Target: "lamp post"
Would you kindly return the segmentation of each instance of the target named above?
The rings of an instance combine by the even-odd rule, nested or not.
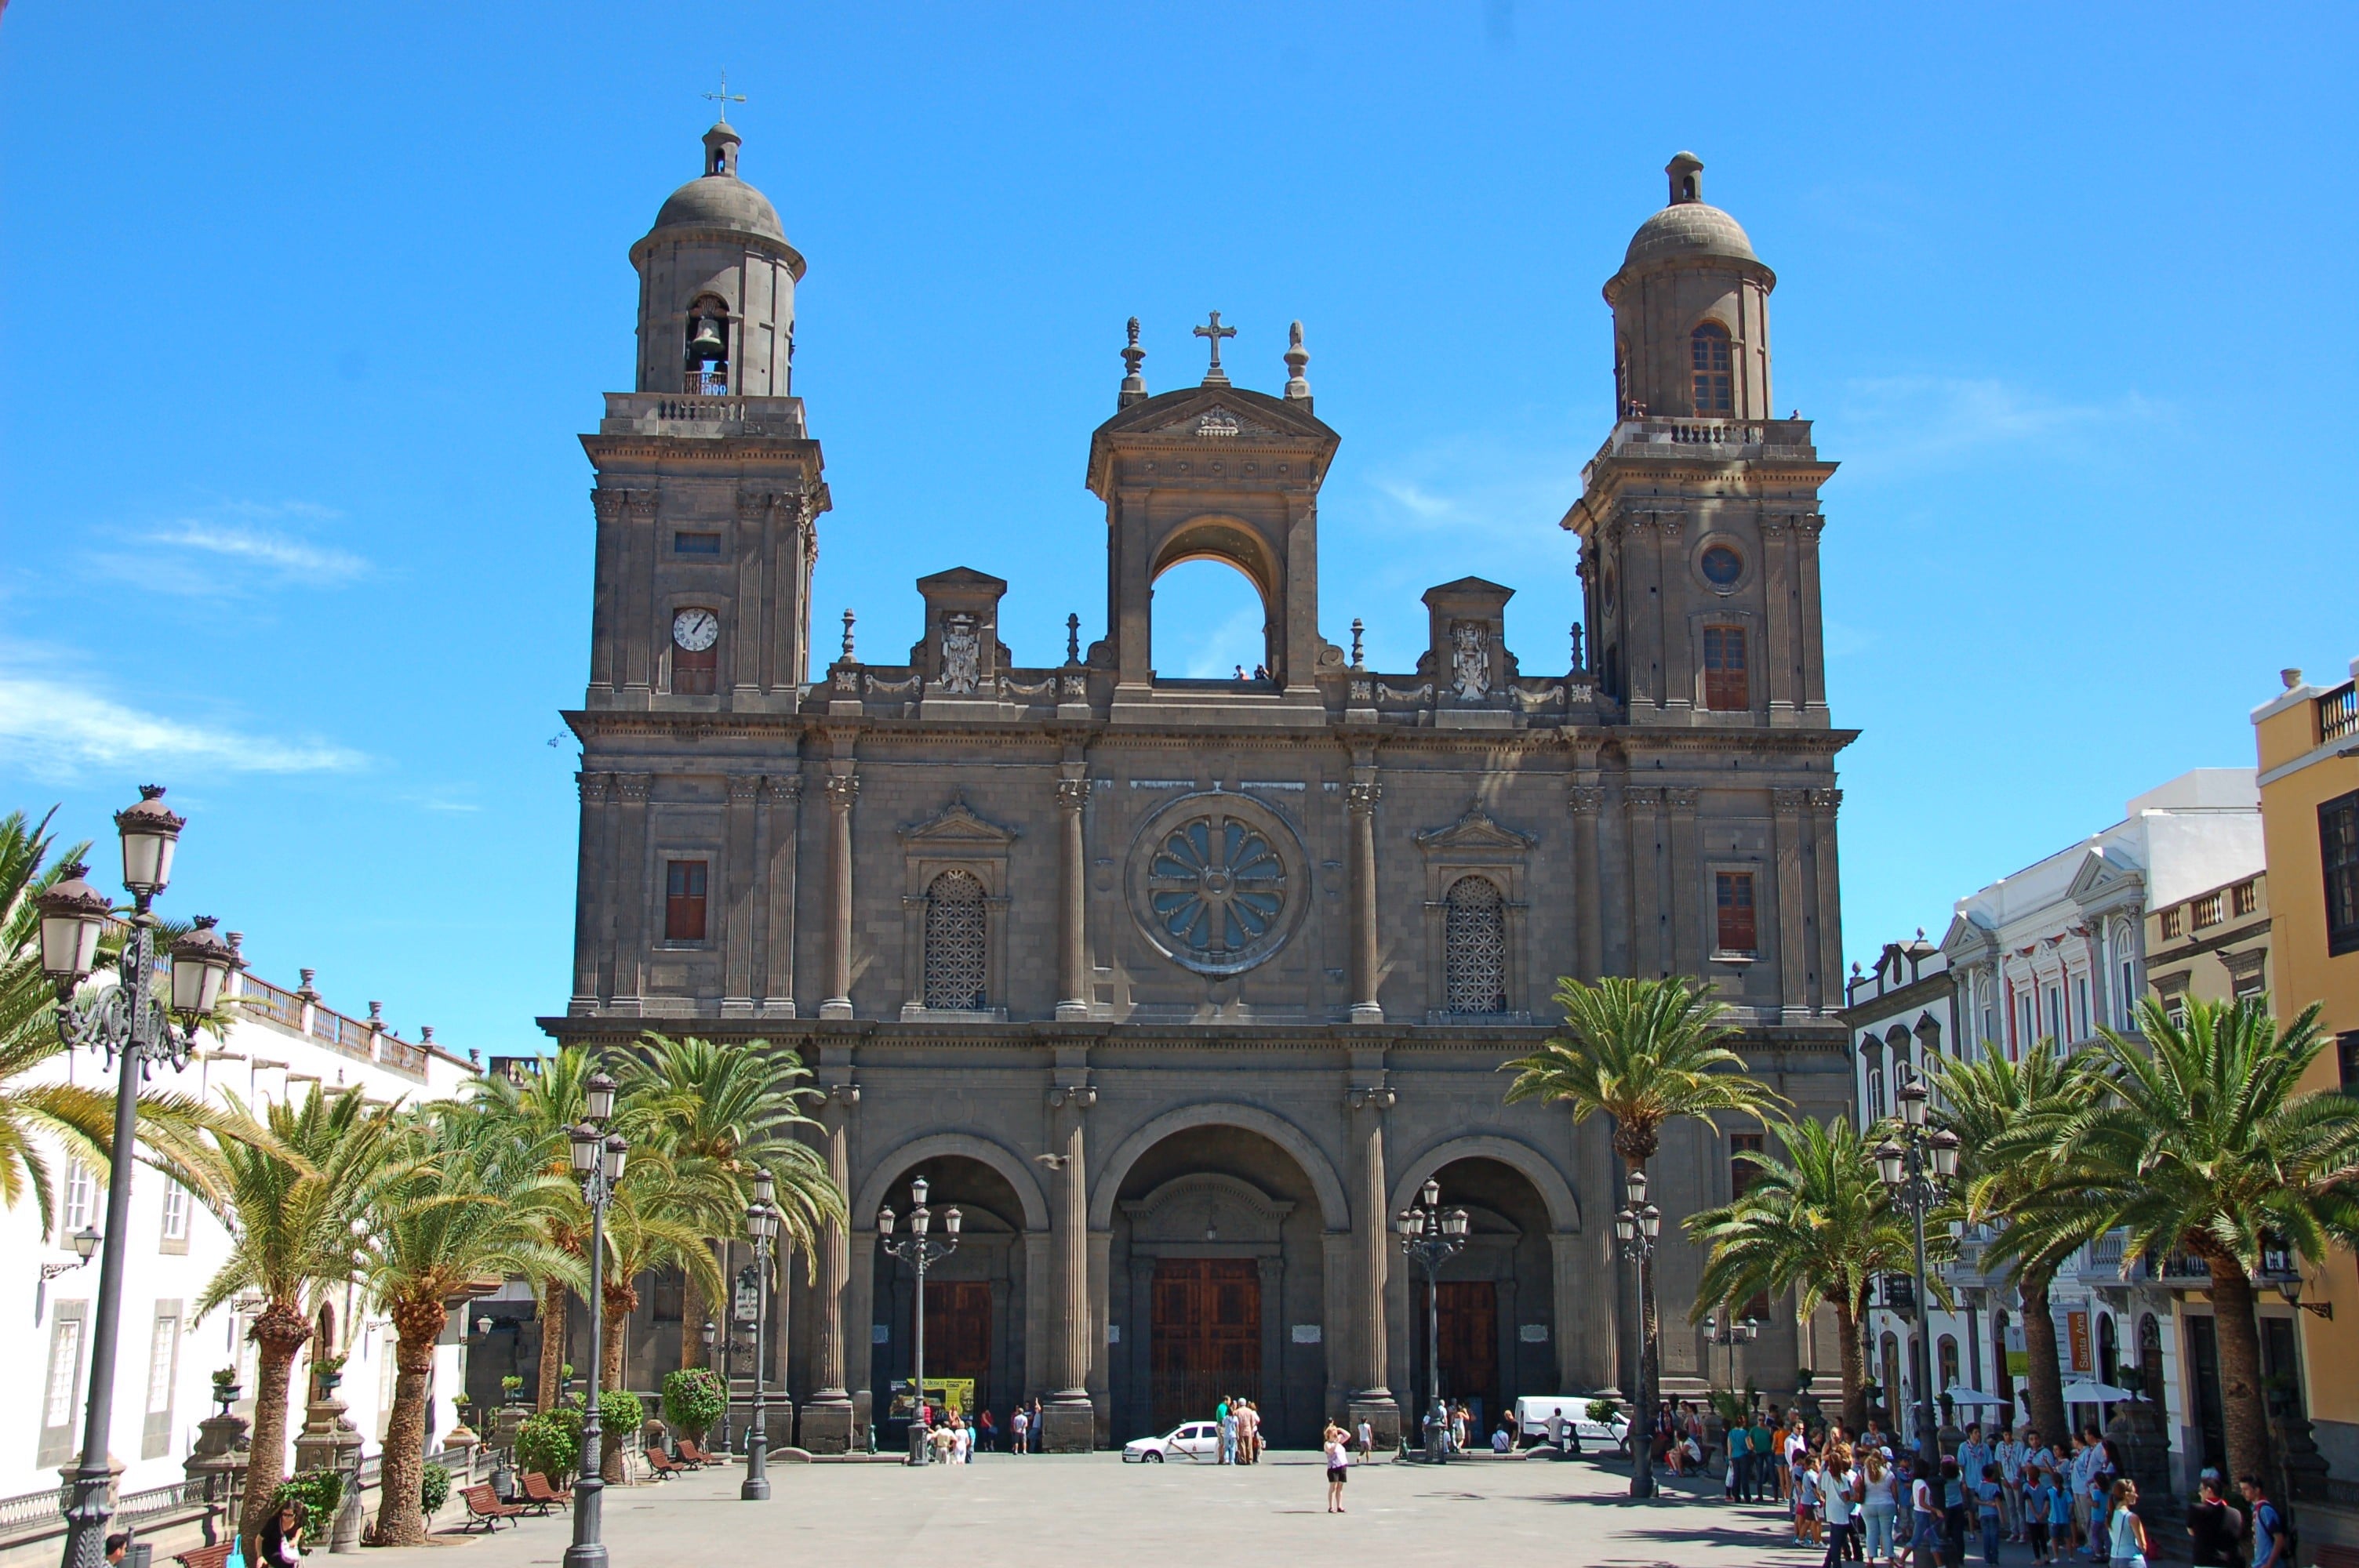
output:
[[[1914,1076],[1895,1093],[1899,1113],[1875,1153],[1879,1174],[1896,1202],[1911,1217],[1913,1227],[1914,1311],[1915,1325],[1910,1361],[1917,1390],[1915,1421],[1919,1475],[1939,1474],[1940,1456],[1935,1397],[1929,1374],[1930,1321],[1927,1291],[1926,1217],[1957,1168],[1961,1140],[1955,1132],[1925,1125],[1929,1096],[1919,1077]]]
[[[1630,1496],[1651,1498],[1657,1491],[1652,1468],[1652,1444],[1656,1424],[1656,1353],[1652,1296],[1651,1262],[1661,1225],[1660,1209],[1647,1201],[1648,1181],[1644,1169],[1632,1169],[1626,1178],[1627,1203],[1614,1215],[1614,1229],[1623,1255],[1634,1262],[1638,1321],[1638,1387],[1631,1429],[1633,1463]]]
[[[182,819],[162,805],[163,786],[143,785],[139,802],[114,816],[123,855],[124,884],[135,901],[118,962],[119,983],[81,1007],[74,1006],[78,987],[95,968],[99,943],[113,906],[86,880],[87,865],[65,865],[60,881],[36,898],[42,970],[56,989],[58,1037],[69,1050],[88,1046],[111,1059],[118,1074],[104,1232],[77,1234],[75,1249],[83,1258],[103,1242],[82,1454],[70,1490],[65,1568],[100,1568],[111,1510],[108,1501],[110,1430],[136,1131],[136,1099],[140,1085],[158,1061],[182,1067],[194,1045],[201,1019],[215,1011],[226,979],[243,965],[206,916],[170,946],[168,978],[158,974],[157,921],[150,903],[168,885]]]
[[[1757,1341],[1760,1325],[1758,1320],[1748,1316],[1741,1321],[1732,1321],[1723,1306],[1707,1331],[1707,1342],[1727,1347],[1729,1378],[1731,1391],[1734,1391],[1734,1364],[1736,1346]]]
[[[571,1167],[581,1180],[583,1199],[592,1215],[591,1265],[588,1293],[590,1360],[587,1400],[582,1433],[582,1473],[575,1487],[572,1541],[563,1554],[564,1568],[604,1568],[609,1557],[602,1538],[603,1467],[601,1405],[603,1311],[603,1217],[625,1163],[628,1143],[619,1133],[608,1135],[603,1130],[613,1113],[617,1086],[603,1070],[594,1071],[584,1084],[585,1119],[571,1130]]]
[[[1423,1267],[1428,1285],[1428,1375],[1430,1403],[1426,1445],[1429,1461],[1446,1463],[1450,1422],[1440,1382],[1438,1344],[1438,1271],[1441,1264],[1463,1249],[1470,1223],[1465,1209],[1439,1210],[1439,1181],[1428,1180],[1420,1191],[1422,1205],[1400,1211],[1395,1222],[1405,1255]]]
[[[746,1210],[747,1229],[754,1246],[757,1281],[753,1354],[754,1390],[750,1427],[746,1439],[746,1474],[741,1487],[741,1500],[766,1500],[771,1496],[766,1472],[766,1436],[765,1311],[772,1244],[778,1233],[780,1214],[774,1202],[774,1179],[768,1170],[758,1171],[756,1181],[756,1195]]]
[[[922,1176],[912,1180],[908,1237],[895,1238],[896,1217],[890,1206],[881,1207],[876,1219],[881,1247],[888,1256],[911,1263],[916,1278],[916,1296],[912,1385],[913,1402],[908,1464],[924,1464],[922,1445],[925,1441],[924,1339],[925,1277],[930,1266],[957,1249],[962,1221],[961,1211],[954,1206],[943,1210],[944,1238],[930,1238],[932,1214],[926,1202],[929,1185]]]

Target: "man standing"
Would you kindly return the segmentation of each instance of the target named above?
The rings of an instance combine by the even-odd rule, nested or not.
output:
[[[2003,1526],[2009,1540],[2020,1543],[2026,1540],[2022,1506],[2024,1465],[2027,1455],[2025,1445],[2017,1436],[2011,1422],[2002,1422],[1999,1439],[1994,1449],[1994,1460],[1999,1465],[2002,1489]]]
[[[2079,1436],[2069,1468],[2072,1502],[2074,1542],[2087,1552],[2094,1552],[2094,1544],[2090,1534],[2093,1503],[2092,1480],[2102,1455],[2102,1449],[2094,1433],[2091,1430]]]
[[[1725,1499],[1734,1502],[1744,1502],[1751,1474],[1750,1430],[1741,1420],[1729,1424],[1726,1433],[1728,1474],[1724,1488]]]
[[[1222,1465],[1234,1465],[1236,1461],[1236,1447],[1237,1427],[1234,1410],[1227,1399],[1223,1398],[1216,1407],[1216,1420],[1218,1424],[1220,1447],[1218,1463]]]
[[[1993,1462],[1993,1455],[1989,1446],[1984,1440],[1982,1425],[1977,1421],[1968,1424],[1957,1454],[1961,1470],[1970,1492],[1973,1487],[1983,1479],[1984,1467]]]
[[[2240,1478],[2239,1487],[2248,1505],[2252,1547],[2252,1568],[2290,1568],[2282,1515],[2267,1498],[2265,1488],[2258,1478],[2249,1475]]]

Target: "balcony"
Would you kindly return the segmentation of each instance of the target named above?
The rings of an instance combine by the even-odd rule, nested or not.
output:
[[[2332,743],[2359,732],[2359,682],[2349,682],[2316,699],[2316,708],[2320,745]]]
[[[732,396],[715,378],[707,378],[721,390],[708,393],[701,386],[680,393],[621,393],[605,395],[606,413],[600,425],[601,436],[748,437],[793,439],[807,438],[803,405],[799,397]]]

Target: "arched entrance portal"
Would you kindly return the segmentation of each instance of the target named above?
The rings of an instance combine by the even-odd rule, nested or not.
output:
[[[1470,1221],[1467,1247],[1440,1266],[1431,1317],[1423,1269],[1397,1257],[1395,1266],[1408,1276],[1407,1407],[1412,1433],[1432,1400],[1428,1348],[1429,1323],[1438,1315],[1440,1391],[1453,1406],[1463,1402],[1470,1411],[1470,1440],[1479,1444],[1519,1396],[1560,1393],[1551,1227],[1546,1202],[1527,1175],[1498,1159],[1477,1157],[1453,1160],[1433,1172],[1443,1209],[1465,1208]]]
[[[1266,1441],[1284,1447],[1313,1444],[1326,1411],[1327,1376],[1323,1333],[1326,1279],[1321,1207],[1310,1180],[1288,1152],[1261,1133],[1229,1125],[1202,1125],[1176,1131],[1143,1152],[1122,1176],[1110,1223],[1108,1384],[1116,1442],[1211,1414],[1223,1396],[1249,1399],[1261,1413]]]
[[[1002,1422],[1027,1388],[1024,1323],[1030,1273],[1024,1234],[1025,1207],[1005,1175],[977,1159],[956,1155],[934,1155],[906,1165],[883,1184],[881,1201],[906,1214],[913,1178],[925,1178],[939,1235],[941,1211],[953,1205],[962,1210],[962,1234],[959,1249],[929,1268],[925,1299],[925,1376],[929,1384],[946,1379],[972,1384],[974,1410],[992,1409]],[[917,1303],[913,1271],[875,1249],[872,1379],[880,1445],[900,1446],[907,1426],[889,1410],[890,1389],[913,1374]]]

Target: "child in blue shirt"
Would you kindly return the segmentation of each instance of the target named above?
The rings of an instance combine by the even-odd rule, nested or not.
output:
[[[2034,1565],[2051,1562],[2050,1548],[2051,1525],[2060,1502],[2069,1519],[2069,1499],[2063,1497],[2050,1470],[2041,1468],[2033,1472],[2032,1485],[2027,1494],[2025,1527]]]
[[[1999,1560],[2001,1520],[1999,1499],[2003,1489],[1998,1465],[1985,1462],[1972,1488],[1976,1499],[1977,1522],[1985,1562],[1995,1565]]]

